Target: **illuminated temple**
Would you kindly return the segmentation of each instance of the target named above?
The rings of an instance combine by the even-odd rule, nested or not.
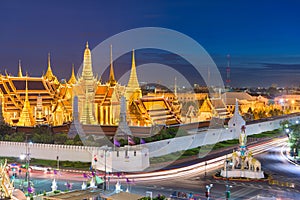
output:
[[[128,119],[128,124],[132,126],[150,126],[153,124],[166,124],[168,125],[181,123],[179,112],[180,108],[173,103],[162,97],[155,97],[148,96],[142,97],[142,92],[140,87],[136,70],[134,49],[132,52],[132,63],[130,77],[127,86],[123,86],[118,83],[115,78],[112,57],[112,47],[110,51],[111,58],[109,79],[106,83],[102,83],[93,73],[92,58],[88,43],[87,43],[84,51],[83,60],[83,68],[81,74],[76,78],[73,66],[72,70],[72,74],[68,81],[59,81],[52,71],[51,66],[50,53],[48,56],[48,64],[46,73],[40,77],[31,77],[22,73],[21,63],[19,61],[19,71],[17,76],[13,76],[7,73],[4,75],[0,74],[0,90],[3,120],[11,126],[24,127],[32,127],[38,125],[42,125],[59,126],[70,123],[73,119],[73,100],[74,96],[78,96],[78,102],[79,120],[81,124],[88,125],[118,125],[120,110],[120,100],[123,95],[126,98]]]

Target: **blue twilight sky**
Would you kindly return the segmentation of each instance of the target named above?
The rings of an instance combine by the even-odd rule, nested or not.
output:
[[[52,67],[53,71],[60,79],[70,77],[72,62],[76,70],[81,66],[82,56],[86,41],[89,41],[91,49],[110,36],[129,29],[149,26],[169,28],[186,34],[201,44],[212,57],[217,65],[225,81],[225,73],[227,60],[226,55],[231,54],[231,86],[269,86],[274,83],[280,86],[300,86],[300,16],[299,12],[300,2],[296,0],[280,1],[263,1],[259,0],[243,1],[236,0],[226,1],[221,0],[217,1],[195,0],[186,1],[180,0],[122,1],[82,0],[0,0],[0,69],[2,74],[5,70],[13,75],[17,74],[18,59],[22,60],[23,72],[27,71],[31,76],[39,76],[46,70],[47,58],[47,53],[51,52]],[[140,51],[136,54],[137,64],[146,62],[159,56],[152,53]],[[130,55],[121,58],[115,65],[117,77],[122,75],[117,65],[124,65],[126,69],[130,70]],[[193,77],[192,73],[187,73],[192,83],[197,83],[198,78]]]

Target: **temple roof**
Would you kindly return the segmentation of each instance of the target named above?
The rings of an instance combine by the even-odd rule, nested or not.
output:
[[[72,73],[70,78],[68,82],[68,84],[76,84],[77,81],[74,70],[74,64],[72,67]]]
[[[227,92],[223,94],[222,95],[222,99],[224,99],[224,101],[225,101],[227,105],[235,105],[236,101],[236,99],[241,100],[253,101],[257,99],[253,97],[252,96],[245,92]]]
[[[111,44],[110,53],[110,71],[109,80],[109,84],[112,86],[116,85],[117,81],[115,79],[113,64],[112,53],[112,46]]]
[[[50,53],[48,53],[48,66],[46,74],[43,76],[50,81],[52,81],[57,84],[58,84],[58,82],[57,77],[53,75],[51,67],[50,57]]]

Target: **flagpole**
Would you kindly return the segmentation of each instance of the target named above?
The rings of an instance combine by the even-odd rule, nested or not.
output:
[[[114,150],[113,150],[115,153],[115,145],[116,147],[115,142],[115,134],[113,138],[113,142]]]
[[[129,153],[129,136],[127,135],[128,148],[127,146],[128,150],[127,151],[127,157]]]

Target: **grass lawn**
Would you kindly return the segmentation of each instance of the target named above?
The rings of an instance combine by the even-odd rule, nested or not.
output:
[[[172,153],[167,155],[151,158],[150,159],[150,163],[152,164],[156,164],[164,162],[168,162],[180,159],[183,159],[192,156],[199,155],[199,151],[204,153],[211,150],[216,150],[229,147],[236,146],[238,145],[239,141],[238,139],[232,139],[234,140],[229,140],[220,142],[213,145],[207,145],[191,149],[184,151],[180,151]],[[261,132],[263,133],[247,136],[249,138],[264,138],[277,137],[283,134],[281,129],[276,129],[272,131]]]

